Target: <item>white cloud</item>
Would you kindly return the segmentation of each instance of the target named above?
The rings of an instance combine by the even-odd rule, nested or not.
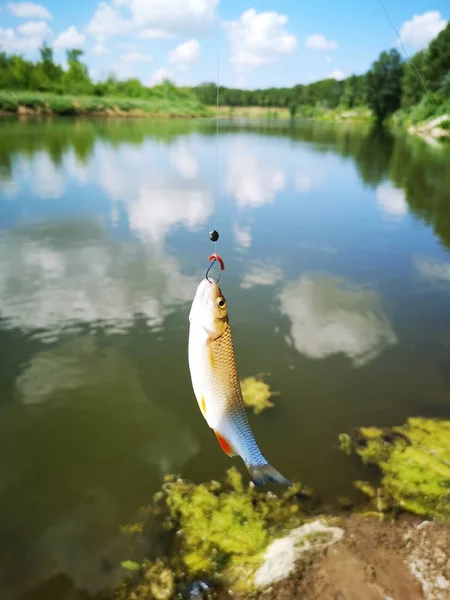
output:
[[[32,169],[31,178],[33,189],[33,193],[38,197],[44,199],[56,199],[62,196],[64,189],[65,180],[61,169],[55,166],[48,153],[43,152],[36,153],[32,162]]]
[[[158,29],[152,29],[151,28],[142,30],[139,34],[139,37],[143,39],[170,39],[174,37],[174,35],[164,30]]]
[[[252,242],[252,238],[250,226],[244,227],[240,227],[237,225],[233,225],[233,233],[237,244],[242,248],[249,248]]]
[[[402,217],[408,213],[408,205],[405,198],[405,193],[403,189],[395,188],[391,185],[387,183],[383,183],[378,186],[376,192],[376,196],[377,202],[381,209],[387,214],[394,217]]]
[[[66,224],[68,236],[61,236],[61,225],[39,223],[39,237],[33,228],[0,232],[0,294],[2,299],[0,314],[7,326],[27,331],[46,330],[47,339],[53,338],[65,330],[72,330],[83,324],[115,331],[123,331],[132,326],[136,315],[143,315],[151,326],[161,325],[166,317],[180,304],[191,301],[199,278],[184,275],[176,258],[164,254],[161,249],[151,245],[139,244],[132,246],[111,241],[105,231],[93,222],[74,221]],[[180,207],[184,198],[180,190]],[[83,244],[78,243],[82,237]]]
[[[265,264],[254,264],[247,273],[244,273],[240,286],[246,290],[255,286],[272,286],[283,278],[283,271],[278,267]]]
[[[131,10],[133,21],[141,27],[145,28],[160,29],[166,32],[188,35],[197,29],[201,29],[210,25],[214,22],[216,15],[216,10],[219,0],[129,0],[128,4]]]
[[[130,229],[145,241],[159,247],[167,234],[174,226],[181,225],[190,230],[195,230],[206,222],[212,211],[213,205],[211,192],[191,179],[178,179],[174,177],[167,179],[156,171],[151,169],[148,154],[128,149],[124,154],[113,151],[105,151],[100,155],[97,170],[100,185],[106,192],[112,201],[124,203]]]
[[[117,13],[115,9],[105,2],[100,2],[94,14],[87,27],[87,32],[101,42],[102,42],[108,38],[118,35],[122,35],[131,31],[132,27],[131,21],[125,19]]]
[[[78,48],[85,44],[86,36],[78,31],[75,26],[70,26],[68,29],[58,35],[53,44],[54,48],[59,50],[64,49]]]
[[[267,12],[257,13],[254,9],[250,9],[241,14],[240,18],[234,21],[225,22],[225,26],[231,46],[231,62],[238,68],[249,68],[275,62],[283,55],[292,53],[297,45],[296,37],[286,31],[285,27],[288,22],[287,16],[274,12]]]
[[[162,181],[158,182],[154,179],[141,185],[137,195],[125,202],[130,229],[136,233],[144,240],[157,246],[161,245],[169,231],[176,225],[182,225],[193,232],[206,222],[212,211],[212,199],[209,191],[203,189],[198,186],[186,186],[186,184],[172,184]]]
[[[322,186],[322,173],[317,172],[313,172],[305,170],[296,174],[295,181],[295,187],[298,192],[303,193],[307,193]]]
[[[194,39],[188,40],[178,45],[175,49],[170,52],[169,57],[169,63],[173,64],[180,68],[184,69],[188,67],[191,63],[195,62],[199,59],[200,55],[200,45],[198,41]]]
[[[354,366],[362,366],[375,358],[388,346],[397,343],[397,337],[381,307],[380,299],[377,294],[364,288],[352,285],[347,281],[326,276],[314,277],[304,275],[297,281],[289,282],[280,295],[280,308],[282,313],[288,317],[291,323],[290,338],[297,351],[312,358],[320,359],[334,354],[343,353],[351,359]]]
[[[172,80],[173,76],[173,73],[169,70],[165,68],[158,68],[154,73],[151,79],[150,84],[151,85],[156,85],[161,83],[166,80]]]
[[[92,177],[92,172],[91,174],[92,167],[92,163],[84,163],[79,160],[73,150],[64,155],[63,168],[66,173],[80,185],[84,185],[90,181]]]
[[[278,192],[284,188],[285,184],[285,176],[284,171],[272,164],[266,163],[258,157],[250,154],[243,149],[238,149],[230,153],[227,182],[227,190],[234,196],[239,207],[258,207],[273,202]]]
[[[189,146],[182,144],[177,144],[170,153],[170,158],[172,163],[184,179],[193,180],[198,177],[199,166],[195,155]]]
[[[312,50],[325,51],[330,51],[336,49],[338,46],[337,42],[333,40],[327,40],[325,36],[321,34],[313,34],[306,38],[305,43],[307,48]]]
[[[327,78],[332,79],[339,81],[343,80],[345,77],[344,73],[338,68],[336,68],[328,74]]]
[[[43,38],[51,34],[51,30],[46,22],[41,20],[42,21],[30,21],[22,24],[17,27],[17,32],[22,35],[26,36]]]
[[[450,285],[450,263],[442,263],[431,257],[414,257],[414,263],[416,268],[425,277],[443,282]]]
[[[138,52],[130,52],[123,55],[122,54],[121,60],[125,62],[132,63],[142,63],[149,62],[153,59],[149,56]]]
[[[234,82],[234,87],[238,88],[239,89],[245,89],[245,87],[247,84],[247,77],[243,75],[237,76]]]
[[[110,52],[109,48],[104,44],[100,43],[96,43],[93,47],[91,51],[92,54],[97,55],[102,55],[109,54]]]
[[[44,6],[30,2],[19,2],[17,3],[9,3],[7,6],[8,10],[15,16],[21,18],[38,19],[50,20],[52,17],[51,13]]]
[[[7,53],[14,53],[25,54],[37,50],[42,44],[44,40],[44,36],[40,35],[18,35],[16,31],[12,28],[4,29],[0,28],[0,48]]]
[[[409,43],[416,49],[421,49],[427,46],[431,40],[439,34],[447,26],[447,20],[443,18],[439,11],[428,11],[420,15],[414,15],[412,19],[404,22],[400,29],[400,36],[404,43]]]

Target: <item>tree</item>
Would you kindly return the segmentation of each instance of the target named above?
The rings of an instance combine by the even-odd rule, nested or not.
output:
[[[440,90],[446,97],[450,98],[450,69],[445,77],[444,77]]]
[[[430,44],[425,56],[424,67],[424,73],[427,86],[433,93],[439,90],[445,77],[450,69],[450,21],[446,26]]]
[[[93,85],[89,77],[88,70],[86,66],[80,62],[80,58],[83,54],[83,51],[78,49],[67,50],[67,57],[69,68],[64,74],[62,80],[64,91],[67,92],[77,94],[88,94],[93,92]]]
[[[424,92],[424,88],[419,76],[418,71],[421,75],[424,71],[424,64],[426,55],[425,51],[420,51],[413,56],[404,66],[404,72],[401,83],[402,95],[401,104],[403,108],[407,109],[419,102]]]
[[[401,99],[401,81],[403,73],[403,66],[399,52],[395,48],[387,52],[385,51],[380,54],[379,59],[372,64],[371,70],[367,73],[368,95],[368,104],[373,111],[377,121],[381,123],[388,116],[394,112],[400,107]]]

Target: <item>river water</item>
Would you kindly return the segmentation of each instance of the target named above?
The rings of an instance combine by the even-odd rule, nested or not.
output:
[[[187,362],[188,315],[195,288],[203,277],[211,247],[207,232],[214,227],[220,231],[218,250],[227,265],[220,282],[227,300],[241,378],[262,373],[275,391],[275,408],[249,420],[264,455],[283,475],[311,486],[331,506],[340,495],[355,497],[353,479],[372,479],[376,475],[338,450],[337,435],[360,425],[400,425],[411,415],[439,416],[450,415],[450,149],[438,150],[417,140],[356,126],[280,122],[221,122],[217,141],[214,123],[193,121],[57,120],[24,123],[4,119],[0,124],[0,583],[1,599],[73,600],[102,591],[111,581],[113,566],[121,557],[119,526],[131,520],[160,486],[165,473],[176,473],[195,481],[220,479],[233,463],[245,473],[242,461],[225,456],[201,415],[192,392]]]

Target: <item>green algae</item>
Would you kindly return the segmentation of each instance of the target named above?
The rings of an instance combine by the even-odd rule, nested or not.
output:
[[[241,385],[244,404],[248,407],[253,408],[255,414],[257,415],[269,408],[273,408],[275,405],[270,400],[271,397],[279,393],[272,391],[267,383],[263,379],[263,375],[257,375],[255,376],[246,378],[241,381]]]
[[[172,570],[176,587],[197,579],[206,579],[215,585],[239,591],[251,589],[254,574],[262,563],[265,549],[273,540],[303,523],[304,519],[299,498],[303,498],[304,493],[300,485],[293,485],[279,496],[244,485],[243,477],[235,467],[228,470],[223,484],[213,480],[207,483],[195,484],[173,476],[166,476],[161,492],[156,493],[152,503],[142,511],[142,525],[135,523],[122,529],[130,540],[130,564],[139,563],[141,567],[137,575],[133,569],[122,584],[118,598],[130,598],[130,590],[137,594],[136,599],[140,600],[152,581],[160,582],[162,568]],[[148,526],[148,520],[159,519],[165,529],[172,532],[174,540],[174,553],[164,558],[159,571],[152,571],[154,563],[132,551],[132,547],[139,546],[138,540]]]
[[[360,428],[352,440],[352,450],[360,456],[364,463],[377,465],[382,472],[381,489],[376,490],[364,482],[357,482],[357,486],[377,503],[377,509],[385,511],[393,508],[450,523],[450,421],[418,418],[409,418],[406,425],[389,429],[367,428]]]
[[[130,571],[135,575],[124,580],[123,580],[115,591],[114,596],[116,600],[169,600],[174,597],[175,591],[175,581],[172,569],[167,566],[164,561],[160,560],[153,562],[146,560],[141,564],[131,561],[125,561],[121,564],[127,571],[131,570],[128,568],[133,562],[133,569]],[[129,563],[129,565],[124,565],[124,563]],[[135,574],[139,573],[139,577]]]
[[[228,586],[235,586],[244,581],[248,582],[249,574],[255,571],[262,561],[262,553],[276,534],[301,522],[300,505],[292,500],[301,489],[292,487],[279,498],[270,492],[265,494],[251,488],[245,489],[241,474],[233,467],[228,471],[226,480],[223,486],[216,482],[197,485],[178,480],[167,483],[165,488],[166,496],[165,501],[169,509],[172,520],[179,526],[182,538],[180,553],[184,567],[191,577],[208,576],[215,578]]]

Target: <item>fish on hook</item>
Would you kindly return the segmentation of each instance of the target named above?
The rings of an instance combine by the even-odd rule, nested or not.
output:
[[[222,449],[229,456],[240,456],[244,462],[255,485],[259,487],[270,481],[289,486],[292,483],[269,464],[259,449],[249,425],[244,405],[234,352],[230,323],[228,317],[227,303],[217,282],[206,276],[198,286],[189,315],[190,328],[189,333],[188,356],[193,389],[201,412],[209,426],[213,430]]]

